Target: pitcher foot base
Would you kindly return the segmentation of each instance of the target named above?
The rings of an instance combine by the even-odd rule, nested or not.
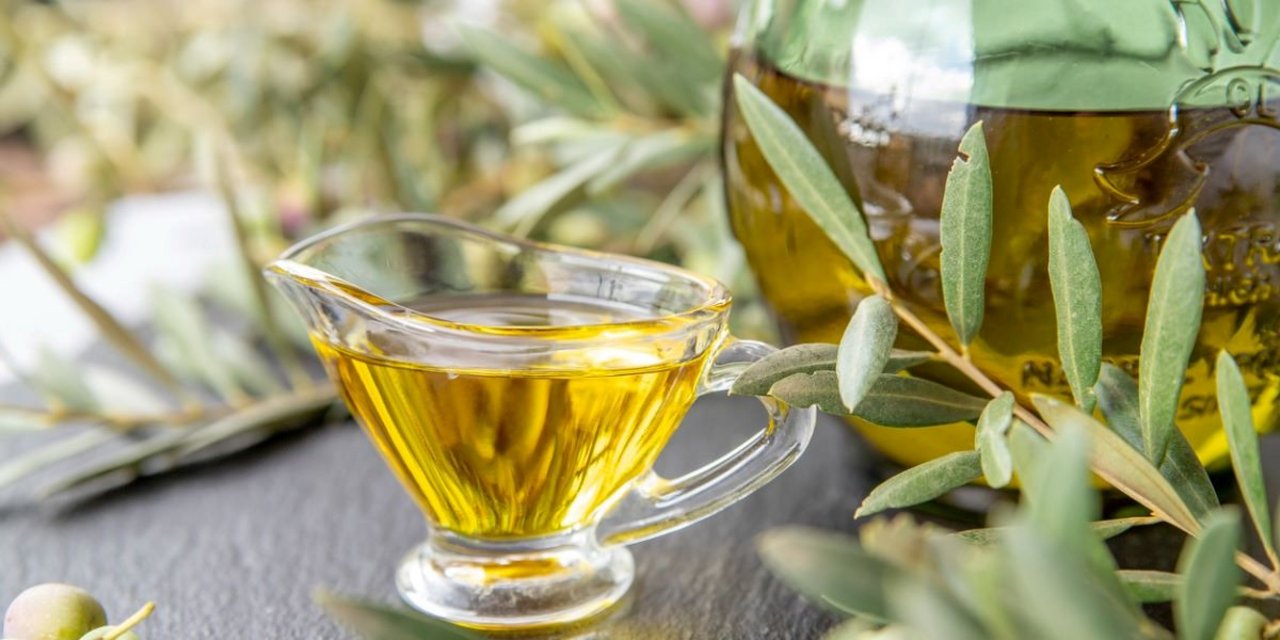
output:
[[[624,547],[603,548],[578,537],[554,540],[488,543],[455,540],[446,534],[433,534],[430,540],[411,551],[397,570],[397,587],[403,599],[416,610],[461,626],[488,630],[521,629],[563,625],[596,616],[621,599],[631,585],[635,569],[631,555]]]

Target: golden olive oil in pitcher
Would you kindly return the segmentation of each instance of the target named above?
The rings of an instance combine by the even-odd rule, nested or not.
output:
[[[1176,421],[1205,461],[1221,460],[1227,450],[1217,413],[1212,364],[1218,349],[1229,349],[1240,363],[1254,401],[1254,419],[1262,429],[1275,427],[1280,353],[1280,208],[1280,140],[1274,103],[1167,110],[1068,111],[1014,109],[915,99],[903,112],[901,96],[877,95],[796,79],[759,60],[740,54],[734,66],[792,116],[823,155],[864,212],[892,288],[939,335],[950,336],[939,283],[938,219],[945,181],[963,132],[972,121],[983,120],[994,183],[993,235],[984,324],[970,351],[978,367],[1025,400],[1032,392],[1070,395],[1057,355],[1055,315],[1047,273],[1047,202],[1053,186],[1062,185],[1090,237],[1103,282],[1104,357],[1135,375],[1149,289],[1158,252],[1175,216],[1194,205],[1202,224],[1207,285],[1202,330],[1190,363]],[[731,224],[789,341],[838,341],[855,305],[870,290],[848,262],[796,204],[765,161],[732,102],[725,109],[723,150]],[[972,444],[972,427],[955,425],[922,431],[890,429],[861,424],[859,428],[873,444],[901,463],[913,464]]]
[[[668,360],[651,351],[593,346],[523,370],[441,367],[395,355],[357,353],[315,337],[314,343],[353,412],[406,488],[439,527],[472,538],[496,539],[538,537],[581,527],[650,467],[693,401],[709,351],[688,359]],[[551,300],[541,296],[474,295],[407,305],[435,319],[485,327],[508,337],[552,327],[570,327],[560,340],[597,340],[613,332],[658,332],[671,326],[649,326],[640,312],[595,301]]]

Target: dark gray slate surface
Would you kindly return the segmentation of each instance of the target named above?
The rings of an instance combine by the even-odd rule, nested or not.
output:
[[[31,583],[67,580],[97,594],[115,620],[150,598],[160,607],[143,629],[146,639],[311,639],[348,637],[311,602],[310,593],[318,587],[393,603],[392,573],[401,555],[425,535],[421,518],[357,428],[347,423],[284,436],[233,458],[140,482],[87,501],[36,504],[10,497],[0,501],[0,607]],[[851,531],[851,514],[870,486],[869,458],[840,422],[823,417],[807,454],[777,481],[717,516],[665,537],[634,546],[639,574],[628,607],[584,637],[630,640],[815,638],[835,622],[830,616],[801,600],[765,571],[751,548],[754,535],[771,526],[794,523]],[[755,400],[710,398],[698,402],[658,466],[672,474],[709,460],[754,431],[762,418]]]

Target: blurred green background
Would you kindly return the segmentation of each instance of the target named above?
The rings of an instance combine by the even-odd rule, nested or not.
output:
[[[0,403],[0,435],[64,424],[90,425],[79,438],[58,439],[0,467],[0,486],[71,458],[85,461],[58,488],[73,487],[111,472],[153,470],[160,454],[170,455],[163,468],[234,436],[308,423],[332,404],[295,322],[262,285],[257,269],[294,240],[355,217],[401,211],[434,211],[534,239],[637,255],[680,264],[725,281],[735,291],[734,332],[743,337],[771,339],[771,328],[739,249],[729,233],[716,155],[721,89],[736,3],[731,0],[398,1],[384,0],[83,0],[46,2],[0,0],[0,228],[23,248],[123,358],[110,375],[83,376],[76,355],[42,348],[33,363],[15,361],[0,327],[0,361],[39,403]],[[196,291],[154,291],[146,321],[112,317],[110,295],[89,295],[76,284],[95,272],[98,250],[115,232],[111,210],[122,197],[193,191],[217,197],[238,242],[235,254]],[[132,436],[106,461],[92,457],[122,431]],[[23,313],[20,302],[8,300],[5,313]],[[129,251],[161,250],[144,244]]]

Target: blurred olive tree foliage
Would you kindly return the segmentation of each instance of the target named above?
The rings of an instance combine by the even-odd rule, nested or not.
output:
[[[350,218],[388,211],[436,211],[519,235],[680,263],[724,280],[736,291],[735,330],[751,337],[769,332],[743,259],[728,232],[716,159],[720,92],[733,6],[729,0],[394,1],[390,0],[0,0],[0,143],[36,156],[59,209],[54,244],[37,242],[13,219],[23,203],[0,170],[0,190],[10,195],[0,207],[0,225],[31,252],[135,367],[128,372],[168,391],[166,398],[119,409],[100,399],[120,396],[120,380],[103,394],[73,379],[75,367],[48,352],[34,371],[15,372],[45,399],[45,407],[0,406],[0,421],[14,431],[71,421],[128,431],[143,441],[60,482],[61,489],[119,471],[143,472],[172,464],[235,435],[302,423],[333,401],[331,392],[304,373],[309,349],[270,300],[256,269],[297,238]],[[219,270],[205,300],[165,293],[155,304],[156,339],[144,341],[75,287],[75,270],[93,268],[93,252],[110,229],[106,206],[124,194],[204,189],[225,199],[245,269]],[[0,467],[0,485],[100,446],[101,434]],[[248,319],[231,337],[204,317],[208,301]],[[202,348],[199,331],[217,332],[218,349]],[[172,425],[189,425],[174,437]]]

